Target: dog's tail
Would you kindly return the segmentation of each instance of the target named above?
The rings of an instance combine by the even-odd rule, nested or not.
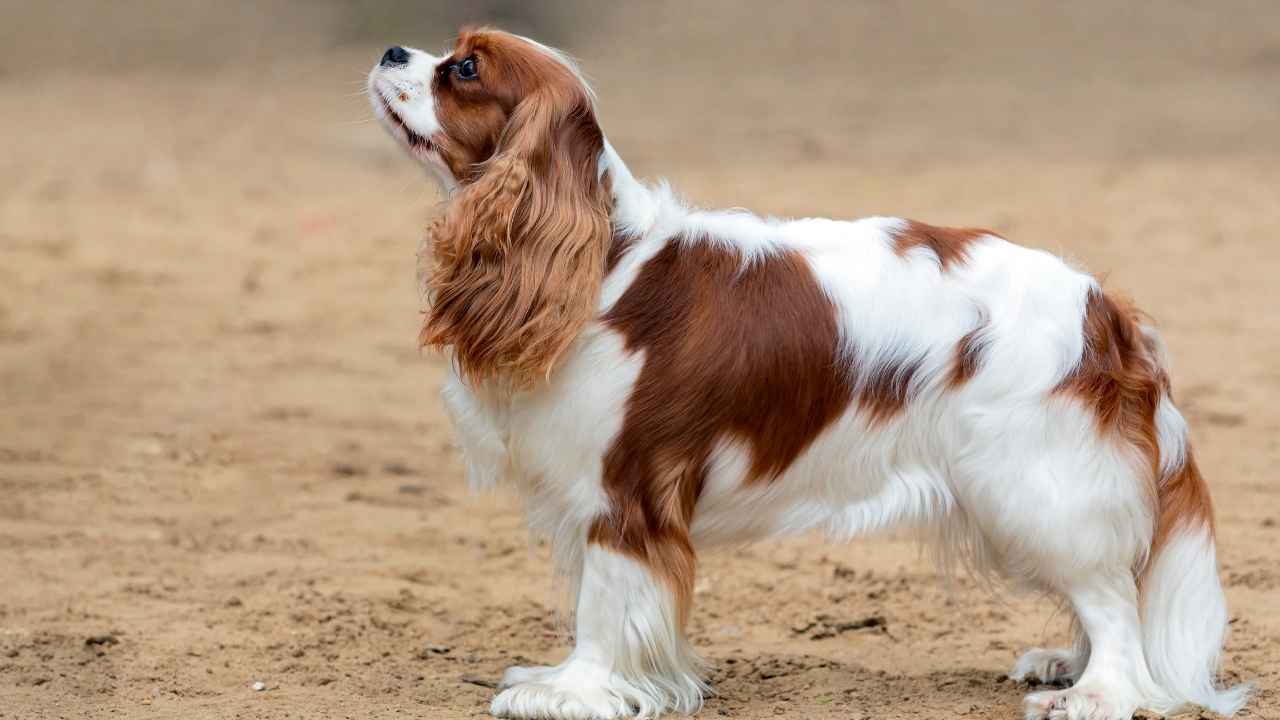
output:
[[[1145,655],[1153,678],[1170,697],[1183,703],[1198,705],[1229,717],[1245,704],[1250,689],[1246,684],[1224,689],[1215,684],[1219,657],[1227,632],[1228,616],[1224,593],[1218,576],[1213,509],[1207,485],[1199,471],[1189,445],[1185,421],[1171,400],[1167,378],[1156,412],[1156,428],[1161,462],[1157,486],[1158,516],[1149,562],[1140,580],[1142,634]],[[1162,343],[1153,330],[1143,327],[1147,345],[1161,370],[1167,367]]]

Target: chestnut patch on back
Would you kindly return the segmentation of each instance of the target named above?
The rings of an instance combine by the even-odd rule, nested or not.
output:
[[[785,250],[745,263],[737,252],[700,239],[674,238],[644,265],[631,285],[602,320],[623,335],[628,352],[644,352],[644,365],[629,400],[623,426],[604,460],[604,485],[611,499],[611,513],[595,522],[589,539],[629,552],[667,576],[681,602],[687,602],[693,578],[693,552],[687,535],[712,450],[720,439],[740,440],[750,455],[749,480],[768,481],[783,472],[852,401],[850,374],[841,362],[836,310],[799,254]]]
[[[648,448],[675,450],[674,457],[705,459],[716,439],[727,434],[748,442],[752,456],[751,479],[769,478],[781,473],[827,424],[849,406],[852,390],[847,370],[842,369],[836,310],[799,254],[785,250],[744,265],[739,255],[700,238],[689,243],[677,238],[644,265],[633,284],[603,318],[607,325],[623,334],[628,352],[644,351],[645,364],[633,393],[620,440],[609,458],[627,454],[626,439],[637,438]]]
[[[997,235],[990,230],[974,228],[952,228],[935,226],[908,219],[905,226],[894,233],[895,252],[900,256],[905,256],[915,247],[927,247],[935,254],[942,270],[946,270],[956,263],[961,263],[966,260],[970,246],[983,237]]]

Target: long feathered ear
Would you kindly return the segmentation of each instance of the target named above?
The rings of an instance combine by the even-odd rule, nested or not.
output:
[[[429,311],[420,335],[421,345],[449,346],[463,374],[473,381],[501,378],[522,389],[546,377],[595,312],[609,241],[609,193],[599,177],[598,162],[604,141],[585,89],[576,84],[571,88],[553,85],[536,89],[515,107],[494,156],[482,166],[480,176],[458,191],[428,233],[435,261],[427,283]]]

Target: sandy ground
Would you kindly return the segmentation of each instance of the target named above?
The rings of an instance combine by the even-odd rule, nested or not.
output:
[[[469,495],[436,395],[442,363],[416,350],[415,243],[438,198],[420,174],[367,119],[360,78],[387,42],[301,44],[308,52],[229,54],[215,62],[30,69],[15,61],[0,71],[0,494],[0,718],[461,718],[482,715],[503,667],[516,662],[556,662],[567,650],[546,548],[529,539],[515,498]],[[1267,3],[1179,4],[1160,16],[1039,6],[974,18],[959,8],[821,4],[810,14],[718,3],[684,14],[675,3],[616,12],[569,36],[600,91],[606,132],[640,175],[667,177],[695,203],[787,215],[903,214],[938,223],[984,225],[1092,268],[1157,317],[1175,358],[1175,383],[1216,498],[1224,579],[1234,618],[1224,672],[1260,687],[1243,717],[1280,718],[1279,496],[1274,469],[1280,459],[1280,194],[1280,15]],[[809,536],[708,556],[701,565],[691,632],[717,690],[700,717],[877,718],[1015,717],[1025,688],[1001,678],[1023,648],[1064,643],[1067,623],[1049,599],[987,593],[968,580],[940,581],[909,540],[891,536],[835,546]]]

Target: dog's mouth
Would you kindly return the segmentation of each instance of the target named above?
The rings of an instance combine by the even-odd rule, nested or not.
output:
[[[410,128],[382,94],[378,91],[377,96],[383,111],[391,124],[400,129],[404,134],[406,142],[413,150],[425,153],[435,149],[430,139],[419,134]]]

